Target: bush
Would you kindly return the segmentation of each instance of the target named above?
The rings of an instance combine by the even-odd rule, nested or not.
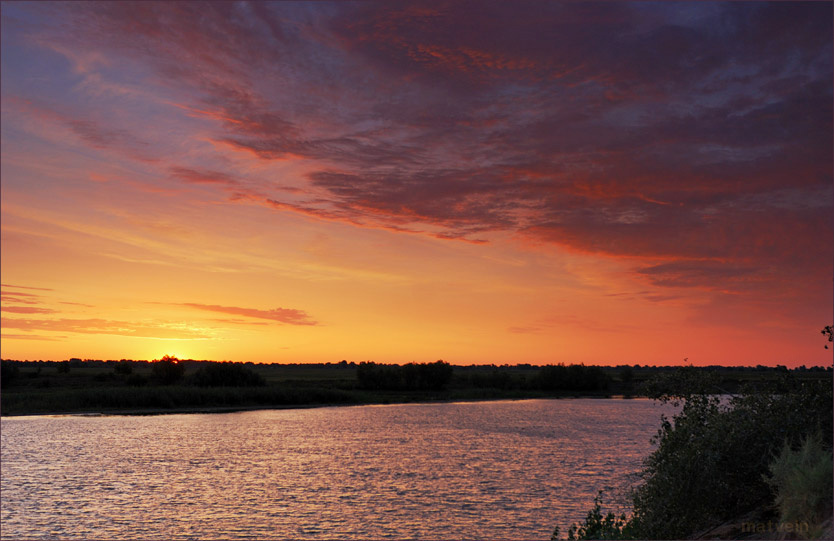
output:
[[[144,386],[148,383],[146,378],[139,374],[131,374],[125,378],[125,383],[130,386],[134,386],[139,387]]]
[[[787,375],[768,389],[745,388],[739,395],[729,398],[714,394],[714,382],[709,375],[693,367],[686,367],[648,386],[660,401],[682,404],[682,409],[671,419],[661,418],[661,427],[653,440],[659,446],[645,459],[641,476],[644,482],[632,492],[633,514],[626,524],[608,519],[606,535],[615,535],[614,526],[619,528],[622,535],[631,535],[643,539],[679,539],[750,512],[766,509],[773,505],[773,492],[765,475],[770,471],[770,463],[785,441],[790,448],[795,448],[810,435],[819,432],[820,447],[830,450],[832,446],[832,389],[830,381],[798,382]],[[583,531],[597,532],[591,527],[604,519],[599,510],[584,527],[576,530],[581,536]]]
[[[453,369],[447,362],[439,360],[433,363],[410,363],[404,366],[396,365],[383,365],[372,362],[360,362],[357,371],[357,378],[361,388],[369,390],[430,390],[435,391],[442,390],[452,378]]]
[[[184,378],[184,367],[176,357],[171,357],[166,355],[162,359],[154,361],[152,367],[152,372],[153,376],[159,383],[167,385],[173,384]]]
[[[242,387],[261,386],[265,385],[265,381],[262,376],[242,364],[229,362],[210,362],[199,369],[192,378],[193,384],[204,387],[218,387],[222,386],[235,387]]]
[[[481,374],[477,373],[473,374],[469,377],[470,384],[474,387],[479,388],[490,388],[506,390],[517,388],[522,388],[525,382],[523,377],[516,377],[505,371],[493,370],[487,374]]]
[[[538,387],[545,391],[595,391],[608,389],[608,376],[597,366],[571,365],[557,364],[543,367],[537,376],[536,381]]]
[[[19,377],[20,370],[16,362],[8,360],[2,360],[0,363],[0,387],[5,388],[11,385],[15,379]]]
[[[768,471],[768,462],[785,440],[794,445],[809,434],[819,430],[829,435],[825,444],[830,448],[832,427],[832,396],[830,383],[799,384],[788,379],[779,382],[778,389],[758,393],[748,392],[735,397],[724,405],[716,395],[696,394],[684,397],[683,410],[671,421],[664,419],[656,438],[659,447],[645,461],[643,475],[645,481],[634,494],[635,519],[644,538],[674,538],[683,537],[713,524],[768,505],[772,498],[770,489],[762,476]]]
[[[133,371],[133,363],[128,360],[122,360],[115,364],[114,368],[114,372],[120,375],[129,376]]]
[[[764,479],[775,491],[775,502],[779,507],[781,523],[808,524],[810,537],[817,537],[821,531],[820,524],[826,517],[826,513],[830,512],[832,504],[832,478],[834,474],[831,449],[824,449],[822,435],[818,432],[805,438],[799,448],[794,450],[786,441],[781,451],[769,467],[770,475]]]
[[[571,525],[568,530],[567,541],[592,540],[635,539],[633,524],[629,523],[624,513],[616,514],[612,512],[603,515],[601,507],[602,503],[602,491],[594,498],[594,507],[588,513],[584,522],[580,525]],[[551,537],[552,541],[558,541],[560,532],[557,526]]]

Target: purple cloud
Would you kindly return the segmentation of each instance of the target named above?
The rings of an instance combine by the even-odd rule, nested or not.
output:
[[[635,275],[656,286],[768,292],[780,295],[815,286],[832,271],[832,53],[831,5],[827,3],[485,3],[480,2],[275,4],[110,2],[59,6],[67,30],[42,32],[39,42],[136,62],[180,113],[208,127],[202,137],[265,163],[293,160],[305,164],[304,186],[286,186],[282,178],[239,179],[221,167],[159,161],[170,180],[214,186],[233,201],[259,203],[279,211],[442,238],[483,241],[496,231],[577,251],[635,260]],[[69,114],[57,118],[89,145],[153,152],[122,127]],[[202,305],[191,307],[309,325],[307,314]]]

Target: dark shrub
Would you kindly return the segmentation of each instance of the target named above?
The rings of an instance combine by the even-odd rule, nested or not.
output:
[[[114,368],[114,372],[117,374],[126,376],[130,375],[133,371],[133,363],[128,360],[122,360],[115,364]]]
[[[688,538],[700,531],[751,512],[766,512],[774,507],[774,495],[771,485],[771,465],[783,448],[798,448],[814,434],[820,434],[820,447],[830,452],[832,445],[832,381],[797,382],[787,374],[769,388],[744,388],[738,395],[731,397],[718,395],[714,376],[694,367],[685,367],[657,379],[645,386],[652,398],[684,406],[672,419],[662,418],[661,427],[654,439],[659,447],[645,460],[642,474],[643,482],[632,494],[633,514],[625,525],[618,517],[605,532],[597,529],[601,515],[598,503],[583,527],[571,529],[582,538],[593,538],[603,533],[610,538],[625,538],[633,536],[639,539],[675,539]]]
[[[227,386],[232,387],[261,386],[265,385],[264,378],[251,369],[239,363],[225,362],[212,362],[206,364],[198,370],[192,377],[192,382],[196,385],[206,387],[214,387]]]
[[[720,522],[773,504],[773,494],[767,482],[768,467],[783,445],[798,446],[803,438],[818,432],[824,435],[822,443],[830,451],[832,443],[832,382],[797,382],[787,374],[769,389],[746,388],[738,395],[723,401],[719,395],[709,394],[710,382],[692,366],[677,371],[678,391],[656,397],[662,400],[683,402],[683,408],[672,420],[664,419],[655,440],[659,446],[645,461],[643,474],[644,482],[633,494],[634,524],[641,538],[681,538]]]
[[[403,366],[397,365],[383,365],[372,362],[360,362],[357,371],[357,378],[361,388],[371,390],[442,390],[452,378],[453,369],[447,362],[439,360],[433,363],[410,363]]]
[[[171,357],[166,355],[162,359],[152,362],[152,373],[154,378],[160,383],[169,385],[178,382],[183,378],[185,369],[183,364],[175,357]]]
[[[19,376],[20,371],[16,362],[8,360],[2,360],[0,363],[0,385],[5,388],[11,385]]]
[[[538,388],[545,391],[588,391],[605,390],[608,386],[608,378],[601,368],[594,366],[574,365],[566,366],[562,363],[543,367],[537,377]]]
[[[130,386],[134,386],[138,387],[146,385],[148,383],[147,378],[141,375],[137,374],[132,374],[125,378],[125,383]]]
[[[519,378],[513,377],[513,375],[505,371],[493,370],[487,374],[474,373],[470,377],[471,385],[477,388],[482,388],[509,389],[521,387],[522,383]]]
[[[373,362],[361,362],[357,369],[357,378],[361,388],[369,390],[400,390],[403,386],[403,381],[401,367],[398,365],[384,365]]]

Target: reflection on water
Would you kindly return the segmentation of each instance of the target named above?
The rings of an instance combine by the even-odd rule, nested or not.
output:
[[[659,426],[659,415],[670,410],[646,400],[573,399],[441,404],[419,404],[140,417],[136,416],[2,418],[2,471],[0,493],[3,538],[211,539],[282,538],[505,538],[548,539],[553,527],[582,519],[599,487],[624,485],[651,448],[649,440]]]

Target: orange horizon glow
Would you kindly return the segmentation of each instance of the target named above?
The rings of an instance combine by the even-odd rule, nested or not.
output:
[[[285,3],[114,3],[81,4],[4,3],[2,14],[1,354],[4,359],[202,359],[260,363],[351,362],[485,364],[680,365],[832,366],[820,329],[834,320],[831,4],[626,4],[542,3],[523,10],[507,5],[436,5],[417,11],[395,4]]]

